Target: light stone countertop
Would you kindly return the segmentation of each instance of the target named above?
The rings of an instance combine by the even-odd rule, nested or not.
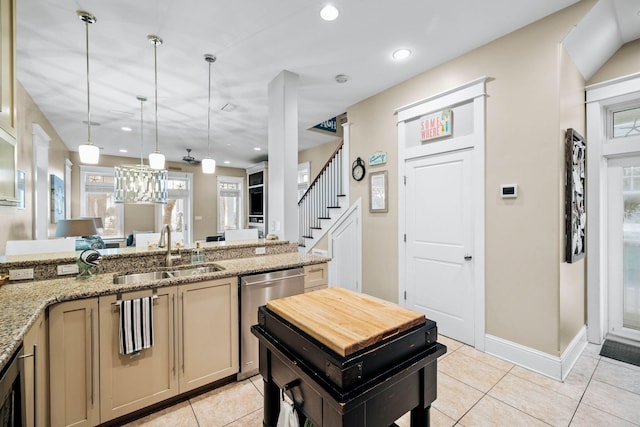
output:
[[[122,285],[113,284],[114,273],[100,274],[88,279],[78,280],[73,277],[17,283],[8,282],[0,288],[0,370],[3,368],[20,344],[24,335],[43,310],[52,305],[59,302],[150,288],[170,286],[181,284],[256,273],[322,263],[330,261],[328,258],[310,254],[291,253],[222,260],[211,263],[193,265],[197,267],[215,264],[223,268],[223,270],[205,274]],[[174,266],[174,269],[191,267],[191,265]]]

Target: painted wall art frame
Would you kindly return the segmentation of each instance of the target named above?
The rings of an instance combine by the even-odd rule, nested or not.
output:
[[[387,171],[382,171],[378,172],[373,172],[369,174],[370,186],[369,212],[376,213],[384,213],[388,212],[388,180]]]
[[[585,256],[586,233],[586,141],[580,134],[570,127],[565,134],[565,154],[566,170],[565,193],[565,261],[572,264]]]
[[[65,219],[65,196],[64,181],[60,178],[55,175],[51,175],[51,220],[52,223],[56,223],[60,220]]]

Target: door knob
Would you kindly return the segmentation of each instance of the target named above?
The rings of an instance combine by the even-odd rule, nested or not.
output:
[[[468,254],[465,254],[464,258],[466,261],[470,261],[472,259],[472,255]]]

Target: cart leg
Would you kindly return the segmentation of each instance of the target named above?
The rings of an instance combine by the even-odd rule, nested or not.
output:
[[[430,427],[430,406],[423,409],[419,406],[411,410],[410,419],[410,427]]]
[[[279,392],[279,388],[274,382],[263,379],[264,389],[263,427],[274,427],[277,425],[280,407]]]

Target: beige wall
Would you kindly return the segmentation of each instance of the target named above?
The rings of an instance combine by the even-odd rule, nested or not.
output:
[[[67,155],[66,147],[50,124],[21,84],[18,81],[16,85],[17,115],[17,167],[25,173],[25,208],[21,209],[4,207],[0,208],[0,221],[2,225],[0,229],[0,255],[4,254],[6,240],[19,240],[32,239],[33,233],[33,208],[34,204],[33,197],[33,124],[39,124],[51,139],[49,147],[49,172],[46,179],[50,181],[50,175],[54,174],[64,179],[64,162]],[[55,232],[55,225],[50,222],[50,206],[46,213],[49,225],[49,235],[53,236]],[[49,202],[49,194],[39,195]]]
[[[310,180],[312,182],[324,166],[329,158],[342,141],[342,139],[338,139],[313,148],[301,151],[298,154],[298,163],[310,162]]]
[[[607,62],[607,63],[592,76],[587,83],[589,85],[606,81],[612,79],[640,72],[639,60],[640,56],[640,39],[624,44]]]
[[[351,127],[351,161],[358,156],[363,158],[378,150],[388,152],[388,163],[381,167],[367,170],[389,170],[389,213],[373,215],[363,208],[363,291],[393,301],[397,301],[398,253],[396,245],[398,221],[397,133],[394,109],[452,88],[482,76],[495,79],[487,84],[486,182],[486,333],[558,356],[584,323],[584,276],[579,265],[564,269],[561,276],[563,237],[563,129],[567,126],[584,129],[584,95],[580,91],[575,69],[559,51],[559,43],[596,2],[589,0],[580,3],[413,78],[349,108],[347,112]],[[368,206],[368,184],[366,179],[360,182],[350,181],[352,201],[362,196],[363,206]],[[517,200],[504,200],[499,197],[500,184],[516,182],[520,186]],[[576,303],[560,303],[561,291],[563,298]]]

